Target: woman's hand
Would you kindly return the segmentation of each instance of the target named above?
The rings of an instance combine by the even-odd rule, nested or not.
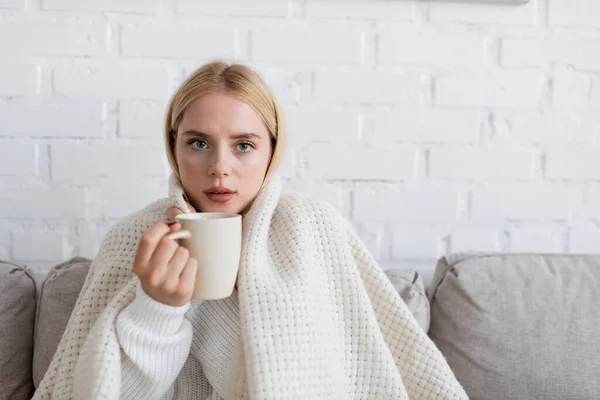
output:
[[[164,304],[177,307],[187,304],[191,299],[195,285],[197,266],[197,261],[189,255],[189,251],[174,240],[165,238],[168,233],[176,232],[182,228],[179,223],[171,225],[159,220],[148,231],[143,234],[139,242],[137,252],[134,260],[133,271],[139,277],[143,290],[153,299]]]
[[[167,209],[166,214],[166,218],[168,222],[172,223],[176,222],[176,215],[182,214],[185,212],[180,209],[176,207],[171,207]],[[193,206],[191,206],[189,202],[184,198],[184,200],[188,208],[190,213],[196,213],[196,211]]]

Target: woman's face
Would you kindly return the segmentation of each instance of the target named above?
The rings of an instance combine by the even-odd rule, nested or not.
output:
[[[216,212],[239,213],[255,198],[263,183],[272,153],[271,142],[268,131],[259,115],[246,103],[226,93],[212,93],[199,98],[188,106],[176,133],[175,156],[180,173],[183,188],[195,206],[204,212]]]

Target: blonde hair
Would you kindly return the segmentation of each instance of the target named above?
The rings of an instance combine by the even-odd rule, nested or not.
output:
[[[255,71],[248,67],[240,64],[230,64],[220,61],[214,61],[202,66],[190,75],[174,94],[169,104],[165,121],[165,143],[168,161],[174,173],[181,184],[181,178],[175,155],[175,144],[177,130],[183,118],[184,112],[192,102],[204,95],[217,92],[223,92],[233,95],[251,106],[261,118],[268,130],[271,141],[272,153],[263,184],[270,179],[279,166],[286,150],[287,142],[287,135],[282,110],[276,99],[267,85]]]

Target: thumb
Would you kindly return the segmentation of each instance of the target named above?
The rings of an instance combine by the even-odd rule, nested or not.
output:
[[[167,221],[171,222],[175,222],[176,220],[176,215],[183,214],[183,211],[176,207],[169,207],[166,211],[166,217]]]
[[[166,219],[171,222],[175,222],[176,220],[176,216],[180,214],[184,214],[184,211],[178,208],[173,206],[174,207],[169,207],[166,211]],[[185,202],[189,213],[196,213],[195,209],[191,206],[187,200]]]

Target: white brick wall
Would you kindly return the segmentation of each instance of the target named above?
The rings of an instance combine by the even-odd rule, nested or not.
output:
[[[280,27],[256,29],[251,34],[252,60],[262,62],[308,63],[331,64],[359,64],[363,56],[363,25],[358,25],[347,22],[333,23],[297,26],[295,24],[283,23]]]
[[[236,51],[236,33],[234,28],[230,27],[215,25],[211,27],[204,25],[197,27],[148,24],[142,25],[124,26],[121,31],[121,47],[122,55],[126,57],[184,59],[207,59],[213,57],[232,58],[237,56]]]
[[[204,62],[217,57],[244,62],[256,68],[273,88],[288,113],[291,149],[282,172],[288,189],[301,190],[331,203],[350,219],[374,256],[386,267],[411,267],[430,270],[439,256],[452,251],[600,252],[600,51],[600,3],[594,0],[532,0],[523,6],[447,2],[300,0],[219,1],[171,0],[0,0],[0,257],[21,261],[43,270],[73,255],[94,256],[105,232],[118,219],[164,194],[168,170],[161,137],[166,102],[184,77]]]
[[[9,175],[20,176],[35,175],[37,172],[38,146],[34,143],[21,143],[10,140],[0,140],[0,175]]]
[[[598,15],[600,15],[600,4],[594,0],[577,0],[577,6],[573,8],[573,2],[569,0],[552,0],[549,10],[549,24],[554,25],[558,25],[574,27],[589,27],[596,28],[600,27],[600,19],[598,19]]]
[[[125,1],[117,0],[41,0],[43,10],[76,11],[116,12],[141,14],[157,12],[156,2],[144,0],[129,0]]]
[[[100,137],[104,135],[105,107],[103,103],[85,100],[39,99],[12,98],[0,106],[1,136],[10,136],[20,138],[59,138],[63,137],[82,138]]]
[[[106,41],[107,27],[101,23],[88,23],[72,22],[68,20],[54,21],[50,18],[46,21],[21,21],[22,17],[17,16],[14,21],[4,20],[0,27],[0,45],[3,61],[7,57],[21,57],[25,58],[48,57],[91,57],[108,56],[109,52]]]

